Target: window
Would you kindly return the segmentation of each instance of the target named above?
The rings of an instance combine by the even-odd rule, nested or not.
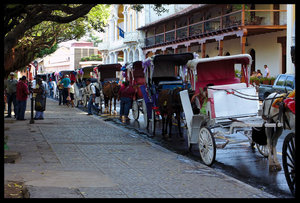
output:
[[[283,86],[285,82],[286,76],[287,75],[281,75],[278,79],[277,83],[275,84],[278,86]]]
[[[290,76],[288,76],[286,80],[286,86],[291,88],[294,89],[294,77]]]

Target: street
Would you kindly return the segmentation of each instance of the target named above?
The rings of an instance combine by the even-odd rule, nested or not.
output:
[[[217,149],[216,156],[216,160],[212,167],[217,170],[260,189],[277,196],[285,198],[288,197],[293,197],[291,194],[286,181],[283,169],[276,173],[270,173],[268,167],[268,159],[263,157],[258,151],[256,147],[252,149],[246,137],[240,134],[234,134],[225,137],[230,140],[229,144],[223,149]],[[106,121],[133,131],[136,134],[177,153],[188,157],[194,160],[201,162],[199,151],[196,146],[193,146],[191,152],[188,152],[186,138],[185,141],[180,141],[180,139],[177,135],[177,126],[173,125],[172,132],[172,141],[167,141],[161,137],[161,128],[160,124],[157,125],[156,136],[153,138],[148,138],[147,135],[149,132],[146,128],[146,123],[145,125],[143,115],[140,111],[139,119],[136,121],[132,118],[132,114],[129,115],[130,119],[126,124],[123,124],[118,117],[113,115],[102,114]],[[282,146],[284,138],[290,131],[285,129],[278,141],[277,148],[277,154],[280,163],[282,163]],[[186,137],[186,128],[182,128],[185,139]],[[224,140],[218,138],[216,142],[224,143]],[[238,142],[241,141],[242,143],[231,144],[231,142]],[[117,103],[117,112],[119,112],[119,106]],[[82,110],[86,109],[81,108]]]

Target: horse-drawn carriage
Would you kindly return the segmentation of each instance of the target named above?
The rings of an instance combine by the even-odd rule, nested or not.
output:
[[[120,87],[119,82],[121,75],[121,64],[117,63],[115,64],[106,64],[98,65],[95,71],[97,75],[99,83],[101,82],[102,84],[102,89],[104,97],[105,107],[105,113],[107,113],[111,114],[111,111],[112,99],[114,99],[114,113],[117,114],[116,109],[116,101],[118,96],[118,92]],[[109,110],[108,107],[108,103],[109,105]]]
[[[84,107],[86,107],[89,100],[89,91],[87,88],[86,84],[86,80],[90,78],[93,85],[101,91],[101,84],[100,84],[96,74],[95,71],[96,66],[88,66],[80,69],[76,70],[77,74],[76,75],[76,82],[74,85],[74,89],[75,93],[74,98],[74,102],[77,107],[80,102]],[[97,96],[95,102],[97,106],[99,106],[101,112],[101,105],[102,101],[101,96]]]
[[[181,106],[180,101],[174,102],[176,99],[176,95],[178,95],[179,88],[186,89],[188,85],[184,80],[185,76],[184,67],[188,61],[194,58],[194,55],[191,53],[183,53],[177,54],[156,55],[144,61],[143,64],[145,76],[146,85],[142,85],[140,88],[146,105],[147,111],[147,128],[151,131],[151,136],[155,136],[156,127],[156,123],[162,116],[163,136],[167,135],[167,127],[169,123],[169,135],[171,135],[172,117],[175,112],[177,120],[179,122],[180,116],[179,117]],[[179,128],[180,131],[180,124],[178,123]]]
[[[290,116],[288,110],[280,115],[289,115],[285,122],[283,116],[278,116],[278,111],[271,106],[274,100],[280,96],[270,95],[263,103],[262,113],[259,107],[259,100],[255,88],[249,84],[249,72],[252,59],[250,55],[246,54],[229,56],[220,56],[211,58],[195,59],[188,62],[188,70],[192,78],[192,87],[195,91],[194,100],[197,96],[199,101],[203,101],[203,97],[206,97],[206,106],[204,114],[194,114],[192,109],[189,95],[187,90],[181,91],[180,95],[188,129],[187,134],[189,147],[193,144],[197,144],[203,162],[207,165],[212,165],[215,159],[217,147],[215,140],[215,136],[223,136],[226,141],[225,143],[218,145],[218,147],[223,148],[227,145],[229,141],[225,135],[241,134],[245,135],[252,146],[255,142],[259,148],[260,143],[268,147],[266,154],[259,150],[264,155],[269,157],[269,169],[272,170],[277,167],[277,171],[281,169],[276,156],[276,144],[279,137],[286,122],[290,123],[290,130],[294,127],[293,120]],[[242,78],[244,82],[235,77],[235,69],[241,67]],[[257,131],[265,132],[262,137],[253,139]],[[204,106],[204,102],[197,102],[202,105],[200,108]]]
[[[126,66],[126,81],[129,81],[130,85],[132,85],[135,90],[135,94],[133,98],[132,107],[132,113],[134,120],[138,120],[140,113],[138,112],[142,112],[144,116],[144,122],[147,123],[147,111],[146,104],[144,99],[143,94],[140,88],[143,85],[145,85],[145,80],[144,69],[142,65],[142,61],[136,61],[131,63]]]

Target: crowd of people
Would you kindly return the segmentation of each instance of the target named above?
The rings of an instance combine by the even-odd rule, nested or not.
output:
[[[253,71],[251,75],[251,77],[255,77],[260,78],[265,77],[263,78],[268,78],[270,77],[270,73],[269,69],[267,65],[264,65],[264,73],[263,75],[260,69],[256,70],[258,71]]]
[[[54,98],[53,90],[54,91],[52,80],[50,78],[48,83],[39,77],[35,77],[33,81],[28,81],[26,76],[22,76],[18,82],[15,78],[14,72],[11,72],[8,78],[4,83],[4,94],[5,98],[4,109],[7,103],[7,116],[4,118],[12,118],[12,108],[15,115],[13,115],[16,120],[26,120],[25,115],[27,100],[31,93],[34,100],[35,120],[44,120],[44,112],[46,109],[46,97]],[[57,80],[58,96],[58,105],[62,104],[70,107],[74,107],[74,98],[75,92],[74,88],[75,82],[74,80],[70,80],[69,75],[65,75]],[[135,92],[134,88],[126,81],[121,84],[121,87],[118,93],[118,99],[120,102],[120,118],[124,122],[129,119],[128,117],[132,104],[133,97]],[[86,88],[88,93],[89,99],[87,107],[88,107],[88,111],[87,115],[92,115],[92,109],[95,109],[99,111],[99,107],[95,105],[96,95],[96,89],[95,85],[91,81],[91,79],[86,79]]]

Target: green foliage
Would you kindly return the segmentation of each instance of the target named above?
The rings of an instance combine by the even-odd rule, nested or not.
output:
[[[57,42],[55,45],[49,48],[46,48],[40,51],[36,56],[38,58],[42,58],[47,55],[49,55],[53,53],[57,50],[58,46]]]
[[[89,29],[93,29],[99,32],[104,32],[104,26],[108,23],[108,19],[110,15],[110,9],[111,9],[110,5],[104,4],[98,4],[97,6],[93,7],[89,13],[87,15],[85,19],[87,24],[87,28]]]
[[[99,55],[92,55],[88,57],[85,57],[81,58],[80,62],[81,61],[102,61],[102,57]]]
[[[170,11],[162,6],[164,5],[162,4],[153,4],[152,9],[153,7],[153,9],[157,14],[159,17],[161,14],[161,13]],[[132,4],[130,7],[130,8],[139,12],[145,7],[141,4]]]

